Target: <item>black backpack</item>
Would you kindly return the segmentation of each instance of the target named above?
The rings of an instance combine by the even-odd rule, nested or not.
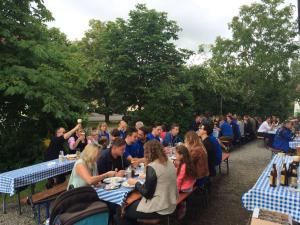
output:
[[[108,213],[108,209],[106,203],[100,200],[94,188],[90,187],[80,187],[65,192],[59,195],[53,204],[50,211],[50,219],[49,224],[52,225],[60,224],[63,225],[71,225],[82,219],[87,217],[93,215],[100,213]]]

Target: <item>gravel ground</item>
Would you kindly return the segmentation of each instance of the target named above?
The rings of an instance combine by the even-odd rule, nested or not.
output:
[[[182,221],[178,222],[171,222],[171,224],[204,225],[245,225],[248,223],[251,213],[245,210],[242,206],[241,197],[246,192],[254,185],[261,173],[268,163],[270,159],[270,152],[264,149],[261,141],[254,141],[234,150],[230,156],[230,172],[227,176],[225,164],[223,164],[222,171],[222,175],[218,175],[213,179],[209,204],[207,207],[200,207],[197,201],[198,198],[194,198],[192,197],[188,203],[188,212],[193,212],[187,214],[186,218]],[[0,224],[3,225],[36,224],[32,216],[31,210],[29,206],[22,206],[23,215],[18,215],[17,210],[17,205],[14,203],[9,203],[7,209],[7,214],[0,213]]]

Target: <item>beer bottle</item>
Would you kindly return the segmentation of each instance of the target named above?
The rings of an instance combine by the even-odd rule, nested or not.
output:
[[[297,188],[297,179],[298,181],[297,172],[297,168],[296,164],[293,164],[292,171],[290,178],[290,186],[296,188]]]
[[[284,163],[281,171],[280,181],[280,185],[282,186],[286,186],[288,184],[287,173],[286,163]]]
[[[276,187],[277,185],[277,175],[276,164],[273,164],[273,167],[270,174],[269,182],[271,187]]]

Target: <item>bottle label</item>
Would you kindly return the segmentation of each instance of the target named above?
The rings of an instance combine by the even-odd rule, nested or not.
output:
[[[291,177],[291,185],[293,186],[297,186],[297,177]]]
[[[285,185],[285,175],[281,175],[280,179],[280,183],[281,185]]]
[[[271,186],[273,186],[273,175],[270,175],[269,180],[270,187]]]

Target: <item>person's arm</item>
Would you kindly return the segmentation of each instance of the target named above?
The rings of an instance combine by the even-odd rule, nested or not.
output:
[[[99,183],[99,182],[108,177],[111,177],[115,175],[115,171],[110,171],[100,175],[95,176],[91,176],[89,172],[85,166],[81,163],[80,163],[76,165],[76,172],[87,184],[92,185]]]
[[[183,164],[180,169],[179,173],[177,177],[177,186],[180,191],[180,188],[182,184],[185,177],[186,167],[186,166],[187,165]]]
[[[71,137],[76,131],[77,130],[78,130],[81,125],[79,124],[77,124],[73,129],[69,131],[64,134],[64,138],[65,140]]]
[[[135,185],[135,189],[141,193],[143,197],[147,198],[145,199],[149,199],[153,198],[156,189],[157,183],[157,177],[155,171],[151,166],[147,166],[146,173],[146,177],[145,182],[143,185],[139,182],[138,181]]]

